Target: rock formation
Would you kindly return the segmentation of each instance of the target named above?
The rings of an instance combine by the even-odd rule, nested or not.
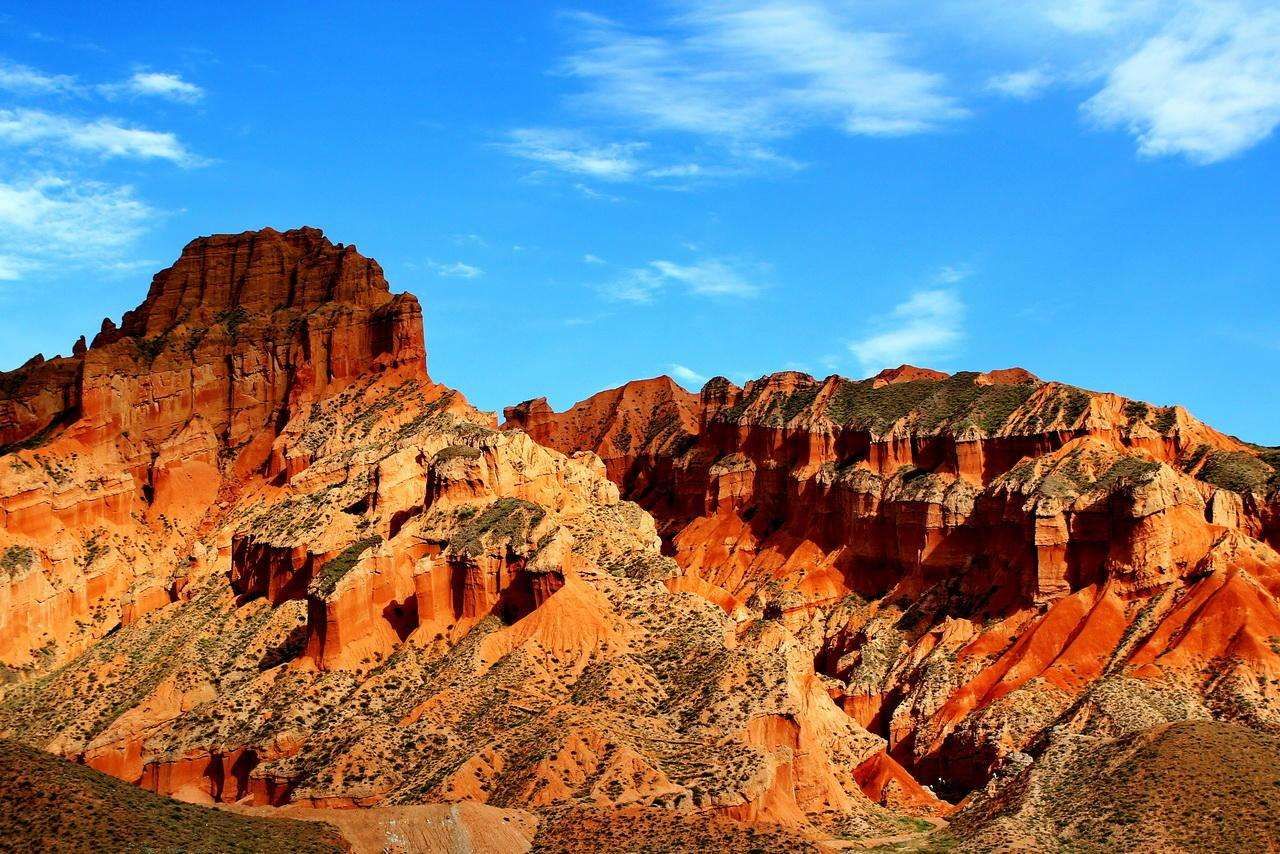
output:
[[[518,432],[504,432],[426,372],[420,308],[411,295],[392,295],[376,263],[310,229],[215,236],[191,242],[173,267],[157,275],[145,302],[69,357],[33,363],[0,378],[5,448],[0,458],[0,657],[7,678],[0,701],[0,732],[158,792],[194,802],[323,808],[466,801],[538,811],[548,838],[591,844],[572,828],[595,823],[606,836],[621,825],[597,817],[627,814],[628,827],[681,827],[680,833],[769,838],[800,848],[835,834],[881,833],[896,827],[902,812],[932,815],[949,810],[886,754],[887,743],[840,708],[835,682],[815,672],[812,653],[779,615],[744,623],[699,593],[667,557],[651,515],[620,496],[598,454],[557,452]],[[696,401],[670,384],[666,392],[625,405],[649,419],[656,403],[671,410],[673,424],[635,439],[654,448],[695,426]]]
[[[855,720],[888,741],[890,756],[912,776],[956,798],[983,784],[1011,757],[1033,749],[1053,727],[1115,730],[1183,718],[1223,718],[1270,730],[1280,727],[1280,557],[1276,555],[1277,453],[1218,433],[1178,407],[1163,408],[1042,380],[1021,369],[948,375],[904,365],[862,382],[782,372],[739,387],[722,378],[710,380],[696,400],[680,394],[665,377],[602,393],[557,415],[539,400],[506,409],[507,424],[565,452],[596,451],[624,493],[654,514],[667,551],[682,569],[667,585],[708,598],[744,626],[771,615],[781,619],[814,657],[834,696]],[[649,416],[636,407],[652,400]]]
[[[377,264],[307,228],[283,233],[270,231],[203,238],[189,244],[176,264],[156,276],[144,304],[126,314],[120,327],[106,320],[92,347],[70,357],[34,362],[0,377],[0,454],[6,455],[0,493],[3,560],[9,583],[0,588],[0,661],[14,668],[60,660],[116,626],[175,598],[188,573],[204,558],[190,548],[253,473],[277,478],[286,461],[270,457],[280,427],[368,372],[426,381],[420,307],[410,294],[392,296]]]

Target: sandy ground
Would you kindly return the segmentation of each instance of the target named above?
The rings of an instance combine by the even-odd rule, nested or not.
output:
[[[538,821],[532,814],[519,810],[500,809],[476,803],[464,802],[455,804],[436,804],[355,809],[323,809],[295,806],[277,808],[232,806],[227,808],[246,815],[328,822],[336,827],[350,843],[355,854],[503,854],[529,851]]]

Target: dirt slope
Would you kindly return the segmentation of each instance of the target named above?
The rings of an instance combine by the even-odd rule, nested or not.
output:
[[[1211,722],[1195,722],[1161,726],[1113,740],[1074,736],[1063,740],[998,791],[974,799],[974,803],[955,816],[950,830],[966,850],[999,850],[1017,844],[1028,850],[1129,851],[1218,851],[1263,852],[1280,850],[1280,739],[1235,725]]]
[[[224,854],[228,852],[269,852],[307,854],[350,850],[347,843],[334,827],[325,824],[272,818],[252,818],[163,798],[103,774],[14,741],[0,740],[0,850],[66,852],[136,851]]]

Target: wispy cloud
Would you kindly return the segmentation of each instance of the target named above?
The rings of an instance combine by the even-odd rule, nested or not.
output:
[[[599,288],[610,299],[641,303],[652,302],[656,296],[670,285],[679,285],[689,294],[710,297],[750,298],[758,295],[762,287],[741,270],[724,260],[709,258],[685,265],[665,260],[655,260],[643,267],[627,269],[614,279]]]
[[[192,153],[174,133],[144,127],[123,119],[106,116],[81,117],[64,111],[69,97],[74,96],[76,113],[91,107],[97,97],[150,96],[182,101],[197,100],[204,92],[178,75],[139,70],[122,83],[91,85],[76,77],[0,60],[0,90],[44,104],[58,100],[57,110],[9,106],[0,110],[0,146],[7,165],[0,183],[0,280],[24,279],[58,269],[90,268],[109,275],[133,271],[144,262],[133,253],[138,238],[164,215],[139,197],[132,185],[97,178],[113,173],[107,161],[120,160],[163,162],[192,168],[208,162]]]
[[[109,100],[125,98],[152,97],[183,103],[195,103],[203,99],[205,92],[200,86],[184,79],[177,73],[138,70],[125,80],[94,85],[83,84],[73,75],[51,73],[26,65],[0,60],[0,89],[25,96],[71,95],[89,96],[95,93]]]
[[[1237,155],[1270,136],[1280,122],[1280,9],[1249,4],[1193,2],[1187,4],[1157,32],[1107,74],[1103,88],[1083,104],[1083,113],[1099,126],[1125,129],[1136,138],[1140,154],[1148,156],[1181,155],[1196,163],[1212,163]]]
[[[592,315],[576,315],[563,318],[562,325],[569,327],[580,327],[594,324],[613,315],[612,312],[600,312]]]
[[[583,263],[598,265],[603,265],[607,263],[605,260],[594,254],[590,253],[585,253],[582,259]]]
[[[758,294],[760,287],[746,278],[744,274],[723,261],[715,259],[708,259],[691,264],[683,265],[664,260],[652,261],[650,265],[666,278],[683,284],[691,293],[707,296],[751,297]]]
[[[484,270],[476,266],[459,261],[444,263],[428,259],[423,267],[439,276],[451,278],[476,279],[484,275]]]
[[[1054,82],[1054,76],[1044,67],[1033,67],[1025,69],[994,75],[987,80],[985,87],[988,91],[1017,100],[1030,100],[1038,96]]]
[[[709,378],[703,374],[699,373],[684,365],[677,363],[670,363],[668,367],[675,379],[682,383],[697,389],[706,383]]]
[[[1117,29],[1160,12],[1162,6],[1168,6],[1167,0],[1049,0],[1040,7],[1048,20],[1064,31],[1081,34],[1100,34]]]
[[[167,100],[184,103],[195,103],[203,99],[205,92],[201,87],[182,78],[179,74],[141,70],[136,72],[126,80],[118,83],[102,84],[96,88],[106,98],[137,97],[156,97]]]
[[[0,281],[12,281],[20,279],[23,275],[28,266],[25,259],[16,256],[0,254]]]
[[[3,278],[13,279],[52,264],[86,265],[108,270],[127,261],[125,255],[133,243],[159,214],[138,198],[130,186],[113,186],[97,182],[75,181],[53,176],[41,176],[32,179],[0,183],[0,245],[6,249],[2,259]]]
[[[1203,165],[1234,156],[1270,137],[1280,123],[1280,11],[1273,0],[1053,0],[1021,5],[982,0],[943,4],[906,3],[892,18],[870,5],[826,0],[684,0],[674,12],[637,26],[586,13],[565,16],[577,42],[556,69],[576,87],[565,99],[578,118],[621,135],[615,145],[640,146],[620,153],[603,147],[604,160],[625,160],[625,166],[611,166],[609,180],[692,182],[801,168],[804,164],[784,152],[786,140],[810,129],[832,129],[856,136],[889,137],[927,133],[953,126],[971,113],[964,100],[986,93],[1029,102],[1054,87],[1082,93],[1081,115],[1093,126],[1131,133],[1143,156],[1179,156]],[[973,65],[985,81],[967,88],[947,77],[947,49],[957,45],[990,47]]]
[[[78,91],[79,87],[75,77],[62,74],[50,74],[28,66],[0,60],[0,89],[22,95],[45,95],[70,94]]]
[[[129,126],[115,119],[103,118],[88,121],[32,109],[0,109],[0,143],[39,149],[43,153],[66,151],[103,157],[120,157],[140,159],[162,159],[186,166],[198,165],[201,161],[185,148],[174,134]]]
[[[707,174],[709,170],[700,164],[696,163],[682,163],[647,170],[646,175],[653,178],[692,178],[701,177]]]
[[[615,300],[637,303],[650,303],[663,288],[665,284],[662,276],[655,270],[648,267],[626,269],[619,276],[599,286],[598,290],[606,297]]]
[[[901,37],[856,26],[837,6],[818,2],[782,3],[703,2],[665,23],[660,34],[635,33],[597,16],[577,16],[582,48],[564,61],[562,72],[587,84],[574,100],[580,107],[631,121],[645,128],[741,140],[759,140],[786,136],[806,127],[829,126],[857,135],[890,136],[931,131],[967,114],[948,93],[943,77],[913,65]]]
[[[593,200],[604,201],[614,203],[621,202],[622,198],[613,194],[603,192],[581,182],[577,182],[572,186],[580,193],[584,196]]]
[[[648,181],[681,190],[696,183],[763,172],[795,171],[805,164],[775,149],[779,141],[811,128],[832,128],[851,135],[885,137],[909,135],[941,129],[968,114],[940,75],[914,63],[907,38],[857,25],[851,7],[821,0],[793,3],[694,0],[649,28],[630,27],[593,13],[564,14],[577,42],[555,70],[579,86],[565,101],[578,118],[608,120],[604,139],[561,128],[524,128],[512,132],[507,152],[583,179],[602,181]]]
[[[849,344],[849,349],[858,360],[864,373],[869,375],[885,367],[945,356],[963,339],[962,324],[966,308],[958,294],[950,289],[919,290],[897,306],[887,315],[875,320],[870,334]]]
[[[560,171],[606,181],[629,181],[642,168],[637,156],[647,145],[641,142],[619,142],[596,144],[589,141],[581,133],[551,128],[522,128],[510,132],[508,141],[503,147],[513,155],[555,168]]]

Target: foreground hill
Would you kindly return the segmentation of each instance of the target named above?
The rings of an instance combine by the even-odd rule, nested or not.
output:
[[[680,584],[681,567],[663,556],[652,516],[620,496],[595,453],[564,454],[507,431],[426,374],[420,308],[410,295],[392,295],[377,263],[311,229],[213,236],[191,242],[173,267],[158,274],[144,303],[67,357],[35,360],[0,378],[0,556],[0,656],[9,677],[0,697],[0,732],[158,792],[197,802],[328,808],[469,801],[536,811],[543,850],[591,850],[622,833],[675,849],[696,837],[782,850],[832,838],[893,832],[904,812],[934,814],[948,809],[885,754],[886,742],[840,709],[807,648],[779,618],[742,621]]]
[[[227,852],[277,852],[281,854],[317,854],[350,850],[335,828],[319,823],[283,819],[251,818],[160,797],[95,771],[16,742],[0,739],[0,850],[18,851],[97,852],[107,850],[223,854]]]
[[[584,450],[599,454],[624,495],[650,510],[681,573],[667,583],[710,599],[745,626],[775,615],[797,636],[847,713],[889,743],[889,754],[916,777],[955,798],[983,785],[1010,758],[1035,750],[1054,727],[1114,736],[1171,721],[1222,718],[1270,732],[1280,727],[1280,506],[1278,452],[1222,435],[1178,407],[1161,407],[1042,380],[1021,369],[951,375],[905,366],[862,381],[785,372],[739,386],[717,377],[694,396],[666,378],[633,382],[555,414],[541,398],[507,409],[507,424],[565,452]]]
[[[956,817],[947,833],[972,850],[1060,851],[1063,847],[1078,851],[1238,851],[1259,852],[1280,850],[1280,739],[1235,725],[1209,722],[1189,722],[1161,726],[1113,740],[1076,736],[1060,740],[1035,763],[980,797]]]

